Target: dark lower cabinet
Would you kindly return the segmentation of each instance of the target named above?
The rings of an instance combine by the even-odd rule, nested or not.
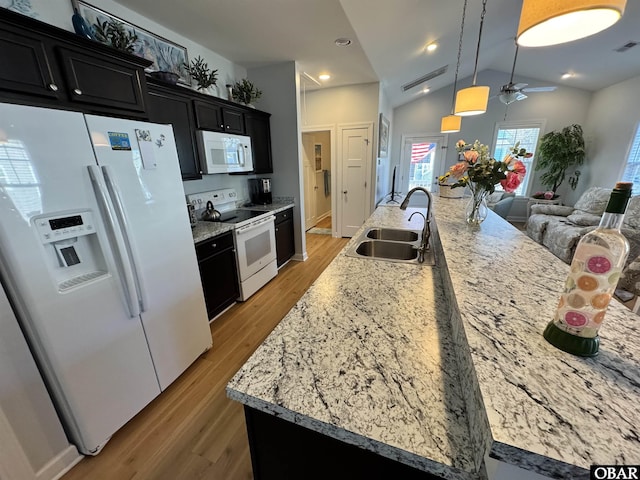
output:
[[[280,267],[290,259],[295,253],[293,218],[293,207],[276,214],[275,223],[276,250],[277,256],[277,266]]]
[[[245,413],[254,478],[260,480],[302,479],[309,480],[386,480],[391,479],[414,480],[440,480],[441,478],[372,452],[343,442],[272,415],[245,406]]]
[[[210,320],[236,301],[239,295],[239,288],[233,238],[233,234],[228,232],[196,244],[196,251],[208,317]]]
[[[191,97],[187,95],[181,95],[172,90],[161,86],[150,84],[148,99],[148,120],[155,123],[172,124],[181,171],[183,180],[190,180],[202,178],[200,166],[198,158],[195,135],[194,115]]]

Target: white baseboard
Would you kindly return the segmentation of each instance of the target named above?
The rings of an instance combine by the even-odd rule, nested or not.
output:
[[[36,480],[58,480],[75,466],[84,456],[79,454],[75,446],[71,445],[68,448],[61,452],[36,473]]]
[[[303,262],[307,260],[308,258],[308,256],[306,252],[302,253],[304,254],[297,254],[297,253],[291,258],[296,261],[301,261]]]

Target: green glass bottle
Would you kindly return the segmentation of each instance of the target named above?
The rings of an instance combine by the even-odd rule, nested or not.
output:
[[[584,235],[578,244],[571,264],[571,268],[553,320],[547,326],[543,334],[544,338],[555,347],[575,355],[588,357],[597,356],[599,349],[599,339],[598,332],[626,261],[629,251],[629,243],[620,230],[631,193],[632,183],[617,182],[612,192],[604,214],[597,229]]]

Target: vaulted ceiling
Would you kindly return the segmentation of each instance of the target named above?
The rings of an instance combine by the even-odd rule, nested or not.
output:
[[[121,0],[120,3],[214,51],[233,62],[248,68],[285,61],[297,60],[301,70],[316,78],[323,72],[331,73],[331,79],[319,87],[309,83],[308,88],[320,88],[379,81],[383,86],[393,107],[417,99],[427,85],[432,92],[453,82],[456,64],[463,0],[234,0],[189,0],[177,4],[172,0]],[[640,22],[640,1],[628,0],[624,17],[611,28],[591,37],[562,45],[533,49],[520,48],[515,74],[539,80],[540,85],[561,84],[594,91],[640,74],[640,45],[621,53],[614,51],[629,42],[640,42],[637,26]],[[509,78],[515,51],[515,39],[522,0],[488,0],[478,64],[478,70],[491,69],[505,72],[505,84]],[[473,72],[482,4],[480,0],[468,0],[459,78],[469,77]],[[401,86],[447,65],[447,72],[404,93]],[[349,38],[353,43],[347,47],[337,47],[334,42],[337,38]],[[425,45],[438,42],[438,47],[432,54],[425,51]],[[562,80],[561,75],[567,72],[574,73],[573,77]]]

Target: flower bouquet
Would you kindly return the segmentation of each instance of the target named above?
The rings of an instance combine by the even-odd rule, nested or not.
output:
[[[460,161],[451,167],[445,175],[438,177],[439,183],[446,184],[451,177],[456,180],[454,184],[450,184],[451,188],[468,187],[472,194],[472,199],[467,207],[466,216],[467,224],[478,225],[487,217],[486,196],[495,191],[495,186],[499,184],[507,192],[514,192],[521,183],[526,173],[526,166],[517,158],[529,158],[533,155],[523,148],[519,148],[519,142],[515,144],[501,161],[490,157],[488,147],[477,140],[472,144],[468,144],[463,140],[459,140],[456,144],[456,149],[460,155]]]

